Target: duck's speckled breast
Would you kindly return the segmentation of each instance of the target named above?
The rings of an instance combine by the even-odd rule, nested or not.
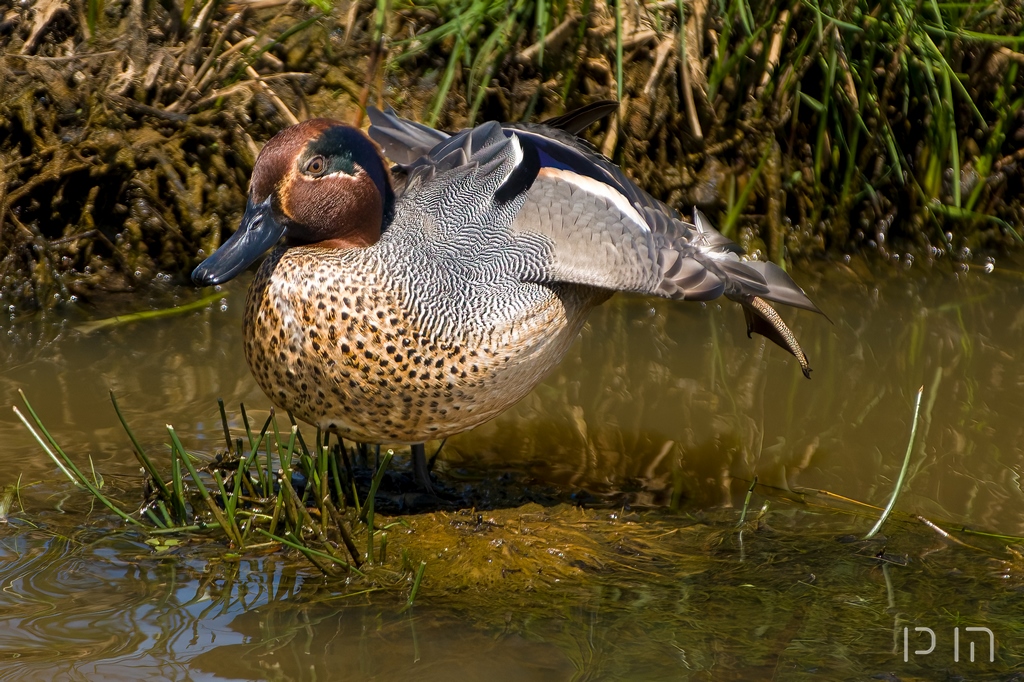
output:
[[[524,283],[513,294],[491,302],[476,300],[474,305],[500,307],[489,324],[443,325],[444,334],[428,327],[438,317],[417,312],[431,306],[462,305],[474,292],[450,286],[436,292],[410,292],[399,263],[381,261],[371,249],[335,250],[310,246],[276,250],[262,265],[250,289],[245,317],[245,353],[257,382],[277,405],[292,412],[296,417],[363,443],[416,443],[457,434],[490,419],[521,399],[559,363],[580,329],[590,308],[608,295],[589,288],[570,285],[553,287]]]

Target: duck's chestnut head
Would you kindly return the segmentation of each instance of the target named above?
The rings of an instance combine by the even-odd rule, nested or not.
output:
[[[369,246],[377,241],[390,215],[394,199],[389,175],[379,151],[362,131],[330,119],[312,119],[283,130],[267,142],[257,158],[252,174],[247,205],[240,227],[215,253],[198,266],[191,276],[197,285],[219,284],[236,276],[283,236],[292,245],[319,243],[338,248]]]

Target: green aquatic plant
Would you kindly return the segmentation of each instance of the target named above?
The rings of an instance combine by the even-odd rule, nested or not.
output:
[[[375,525],[375,498],[395,452],[388,450],[380,460],[362,504],[345,498],[358,493],[348,450],[340,439],[330,447],[327,436],[317,433],[314,450],[309,450],[296,423],[281,437],[273,409],[257,436],[253,432],[243,405],[240,411],[249,445],[246,451],[241,438],[232,440],[227,413],[219,400],[226,450],[212,458],[187,451],[173,425],[166,426],[170,442],[170,472],[162,472],[137,439],[112,391],[111,402],[144,474],[144,499],[140,507],[132,512],[106,492],[94,467],[90,478],[58,444],[22,392],[27,418],[17,406],[14,412],[43,449],[70,481],[87,492],[135,530],[164,539],[154,541],[162,548],[169,548],[167,536],[200,537],[227,542],[227,551],[234,554],[260,545],[256,538],[298,551],[327,576],[364,575],[361,564],[386,565],[386,532],[382,534],[380,552],[375,557],[375,537],[382,532]],[[0,500],[4,513],[11,507],[16,490]],[[355,538],[365,532],[366,555],[359,553]],[[410,602],[423,575],[419,568]]]
[[[924,387],[922,386],[917,392],[916,397],[911,430],[902,466],[891,497],[881,516],[864,538],[866,540],[870,539],[876,535],[888,518],[892,511],[903,487],[904,481],[908,471],[917,433],[921,403]]]

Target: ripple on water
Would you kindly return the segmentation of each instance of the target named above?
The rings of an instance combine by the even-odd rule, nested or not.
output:
[[[409,676],[480,679],[748,679],[772,675],[840,679],[898,672],[917,677],[998,675],[1021,668],[1019,608],[1024,563],[994,541],[979,552],[949,543],[908,517],[884,529],[890,537],[877,544],[837,543],[836,536],[863,534],[876,511],[837,515],[814,510],[823,497],[794,504],[764,486],[755,493],[754,508],[770,503],[763,518],[739,533],[736,512],[754,475],[777,490],[820,489],[884,505],[901,466],[916,389],[926,385],[919,442],[898,510],[1024,536],[1024,437],[1023,274],[1007,257],[997,267],[954,274],[917,266],[878,275],[852,261],[849,277],[832,276],[810,288],[835,325],[808,314],[786,313],[812,360],[813,379],[803,379],[790,356],[745,337],[741,313],[729,306],[688,307],[619,296],[599,310],[559,371],[504,417],[446,444],[441,466],[525,470],[541,484],[581,485],[599,492],[627,488],[638,503],[680,505],[681,513],[621,519],[627,540],[604,548],[615,560],[564,565],[565,573],[502,591],[501,574],[485,587],[468,579],[446,592],[444,575],[472,575],[472,557],[445,546],[430,556],[426,582],[415,610],[402,614],[393,594],[345,597],[302,565],[276,556],[223,563],[202,550],[161,557],[137,538],[92,525],[112,523],[61,478],[7,410],[0,411],[0,437],[8,465],[0,471],[0,485],[44,480],[22,491],[29,511],[0,528],[0,679],[323,679]],[[146,448],[166,463],[164,423],[176,423],[188,447],[211,454],[220,444],[217,396],[232,406],[243,399],[260,420],[268,406],[249,376],[239,350],[240,288],[231,288],[227,313],[219,309],[81,336],[71,333],[0,371],[0,402],[13,405],[24,387],[54,434],[80,462],[91,453],[98,469],[124,500],[133,500],[138,469],[105,396],[112,386]],[[999,667],[954,667],[949,637],[957,624],[993,627],[999,642]],[[934,627],[940,638],[937,655],[904,665],[898,648],[903,627]],[[536,524],[538,546],[574,559],[557,535]],[[639,536],[656,531],[664,543],[655,557]],[[488,548],[495,536],[470,537]]]

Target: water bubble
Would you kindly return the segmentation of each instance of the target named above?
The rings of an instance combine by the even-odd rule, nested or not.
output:
[[[993,272],[995,267],[995,259],[991,257],[987,257],[984,267],[984,271],[989,274]]]

